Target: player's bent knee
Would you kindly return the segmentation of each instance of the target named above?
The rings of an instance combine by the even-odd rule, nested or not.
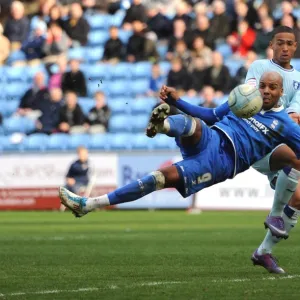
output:
[[[155,172],[151,172],[150,175],[152,175],[154,177],[156,184],[156,190],[159,190],[164,189],[165,185],[165,178],[164,174],[160,171],[153,171]]]

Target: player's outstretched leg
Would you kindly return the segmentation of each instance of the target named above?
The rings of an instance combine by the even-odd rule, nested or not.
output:
[[[181,177],[179,175],[176,167],[173,165],[151,173],[123,187],[119,188],[112,192],[99,197],[89,198],[82,197],[72,193],[63,187],[59,187],[59,195],[62,204],[69,208],[73,212],[76,217],[80,217],[97,208],[102,208],[106,206],[119,204],[136,200],[153,192],[161,189],[173,187],[177,188],[183,185]]]
[[[271,273],[284,274],[285,272],[278,264],[277,259],[270,253],[268,253],[260,255],[258,254],[258,250],[256,250],[253,254],[251,258],[252,261],[254,265],[258,265],[263,267]]]

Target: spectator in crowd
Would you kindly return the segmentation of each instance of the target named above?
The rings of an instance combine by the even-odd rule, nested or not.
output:
[[[293,13],[293,4],[289,1],[282,1],[280,6],[282,15],[280,19],[276,20],[276,25],[279,25],[281,19],[286,16],[291,16],[293,18],[293,22],[294,24],[297,20]]]
[[[251,3],[246,3],[242,1],[236,1],[234,6],[236,15],[231,24],[231,32],[238,31],[238,24],[242,21],[247,21],[249,25],[251,28],[255,28],[255,24],[259,21],[258,16],[256,10],[253,9],[253,6],[251,6]]]
[[[47,38],[43,46],[43,51],[46,57],[44,62],[51,63],[55,63],[59,55],[66,54],[66,53],[68,49],[71,44],[71,41],[67,35],[62,29],[58,23],[54,22],[50,23],[47,35]]]
[[[88,37],[89,30],[90,28],[88,23],[84,17],[83,16],[83,11],[81,5],[78,3],[72,3],[70,7],[70,16],[68,20],[67,20],[63,23],[63,27],[66,32],[68,35],[72,40],[72,46],[74,47],[87,45]]]
[[[39,61],[44,56],[43,47],[46,39],[46,35],[47,27],[45,22],[41,20],[39,22],[34,25],[36,26],[34,29],[31,36],[28,37],[23,43],[21,49],[25,54],[28,61],[37,60]]]
[[[29,16],[30,20],[30,28],[31,30],[37,27],[37,24],[41,21],[48,22],[49,18],[50,11],[51,7],[55,5],[56,1],[57,0],[47,0],[43,1],[38,1],[38,10],[37,14],[33,15],[34,16]],[[30,34],[32,33],[31,31]]]
[[[247,54],[246,60],[243,66],[240,67],[237,72],[235,76],[232,81],[233,82],[232,87],[233,88],[237,86],[238,85],[245,83],[246,76],[249,68],[252,63],[256,60],[257,60],[257,54],[253,51],[249,51]]]
[[[76,132],[84,132],[88,126],[87,125],[86,118],[81,108],[77,102],[77,96],[75,92],[71,91],[67,91],[65,94],[65,105],[61,107],[59,115],[59,123],[58,127],[59,131],[68,133],[69,132],[74,132],[76,129]]]
[[[203,2],[198,2],[194,7],[194,11],[196,15],[207,15],[208,13],[208,7],[207,3],[202,1]]]
[[[196,29],[193,30],[193,36],[194,38],[199,36],[203,38],[206,45],[212,49],[214,49],[215,45],[214,42],[214,34],[211,27],[210,22],[207,16],[201,15],[197,15],[196,20]]]
[[[24,95],[22,96],[17,113],[19,115],[25,116],[26,115],[32,115],[32,112],[38,110],[39,108],[39,104],[42,102],[49,101],[49,93],[48,89],[45,84],[45,74],[42,72],[37,72],[34,77],[33,87],[26,91]]]
[[[57,68],[58,68],[57,72],[53,72],[49,80],[48,86],[49,90],[53,89],[54,88],[62,88],[62,80],[63,76],[67,69],[67,60],[66,56],[62,55],[58,57],[57,58],[56,65],[53,66]]]
[[[1,22],[0,25],[0,66],[4,64],[4,63],[8,57],[10,53],[10,42],[7,37],[3,35],[3,28]]]
[[[66,72],[63,76],[62,81],[62,89],[64,93],[67,91],[71,91],[75,92],[78,96],[85,97],[87,94],[87,90],[86,81],[83,73],[80,69],[80,61],[77,59],[71,59],[69,63],[70,67],[70,71]]]
[[[109,120],[111,113],[111,112],[109,108],[106,103],[105,95],[103,92],[99,91],[95,93],[95,107],[93,107],[90,111],[88,115],[88,121],[90,126],[91,124],[90,131],[90,132],[95,133],[100,133],[104,132],[108,130]]]
[[[48,134],[54,133],[57,128],[59,121],[59,115],[62,104],[63,94],[62,95],[62,90],[59,88],[54,88],[50,90],[50,98],[48,99],[44,99],[44,101],[39,103],[39,109],[42,113],[42,114],[39,118],[36,125],[36,131]]]
[[[209,68],[205,70],[204,79],[204,84],[207,85],[212,86],[219,95],[227,94],[230,90],[231,84],[231,77],[229,71],[229,69],[223,63],[223,58],[220,52],[214,51],[212,57],[212,66]]]
[[[273,27],[273,19],[272,19],[268,17],[266,18],[261,20],[261,23],[262,27],[257,33],[255,41],[253,45],[253,49],[258,55],[263,56],[264,56],[266,50],[269,46],[269,43],[272,37]]]
[[[22,2],[18,1],[13,1],[11,5],[10,14],[10,16],[7,21],[5,27],[4,31],[4,35],[10,40],[12,50],[20,49],[22,44],[25,40],[26,39],[29,32],[29,22],[28,18],[24,15],[24,6]]]
[[[203,99],[203,101],[200,105],[200,106],[208,108],[214,108],[216,107],[216,103],[215,105],[214,101],[216,97],[215,91],[213,87],[211,86],[204,86],[201,92],[201,95]]]
[[[285,26],[292,28],[296,27],[295,26],[295,22],[294,18],[290,15],[285,15],[281,18],[280,22],[280,25]]]
[[[156,96],[160,90],[160,89],[164,83],[164,78],[161,73],[160,65],[158,63],[154,63],[152,66],[151,76],[149,86],[149,90],[148,95],[151,96]]]
[[[181,91],[182,94],[190,89],[190,77],[186,69],[183,67],[181,59],[177,58],[173,58],[171,62],[171,69],[168,75],[167,80],[167,85],[175,88],[180,91]]]
[[[251,50],[256,38],[256,32],[251,28],[250,27],[246,20],[239,22],[238,27],[238,31],[232,33],[227,39],[227,43],[231,46],[232,50],[236,55],[236,56],[245,57],[250,50]]]
[[[82,194],[85,190],[88,185],[89,181],[89,170],[88,151],[85,147],[81,146],[77,148],[78,159],[74,162],[72,163],[70,167],[66,176],[66,188],[74,193],[78,194]]]
[[[269,8],[271,7],[267,5],[265,1],[258,7],[257,11],[258,17],[258,18],[261,24],[261,22],[266,18],[270,18],[271,16],[271,12],[274,11]]]
[[[173,19],[173,23],[174,22],[179,19],[184,21],[186,25],[187,28],[191,27],[192,19],[189,15],[189,7],[186,2],[179,2],[176,7],[176,13]]]
[[[193,71],[192,71],[190,76],[191,78],[191,88],[188,92],[188,94],[190,97],[194,97],[195,96],[202,90],[203,86],[204,76],[205,74],[204,69],[206,68],[205,65],[204,59],[200,57],[195,57],[193,61]]]
[[[48,26],[53,23],[57,23],[61,28],[63,26],[63,22],[61,18],[61,11],[59,6],[57,5],[53,5],[50,9],[49,13],[49,17],[47,21],[48,25]]]
[[[182,62],[185,69],[189,70],[191,67],[192,58],[190,50],[188,49],[186,44],[184,40],[178,40],[175,47],[175,52],[173,53],[173,57],[175,57],[180,58]]]
[[[211,66],[212,64],[212,50],[208,47],[205,45],[204,40],[202,37],[199,36],[195,38],[193,43],[192,58],[192,67],[194,64],[194,59],[197,58],[202,58],[204,66],[204,68],[207,68]]]
[[[164,15],[159,11],[159,6],[156,4],[152,4],[147,11],[148,20],[147,23],[149,30],[155,33],[158,39],[168,38],[172,33],[172,22]]]
[[[142,0],[133,0],[133,2],[132,4],[126,12],[126,14],[123,20],[123,28],[126,30],[132,30],[133,28],[133,22],[137,20],[141,22],[142,23],[146,23],[147,19],[147,15],[146,8],[142,3]]]
[[[224,2],[220,0],[214,0],[212,5],[213,9],[213,16],[210,22],[210,31],[215,40],[225,40],[226,38],[230,33],[230,22],[228,17],[226,14],[226,6]]]
[[[103,61],[106,61],[116,63],[120,61],[124,58],[124,45],[120,39],[118,35],[118,29],[116,26],[112,26],[109,31],[110,33],[110,37],[106,42],[104,48]]]

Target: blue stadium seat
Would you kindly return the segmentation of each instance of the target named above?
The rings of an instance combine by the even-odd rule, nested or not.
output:
[[[91,135],[90,142],[90,149],[103,150],[109,150],[110,148],[111,141],[112,137],[112,134],[106,133],[102,134],[97,134]]]
[[[131,77],[132,71],[132,64],[130,63],[118,63],[120,64],[112,65],[111,64],[109,71],[110,71],[110,75],[112,80],[124,79],[128,79]]]
[[[139,150],[149,150],[153,148],[153,139],[151,139],[148,137],[147,137],[145,133],[136,133],[131,141],[131,143],[132,149]]]
[[[89,148],[89,144],[90,136],[89,134],[71,134],[68,143],[68,149],[75,149],[80,146],[85,146],[83,147]]]
[[[147,126],[149,119],[149,114],[142,114],[140,115],[132,116],[132,132],[145,132],[145,130]]]
[[[0,67],[0,85],[6,82],[6,68],[8,67],[2,67],[4,66]]]
[[[163,134],[157,134],[153,140],[155,150],[156,149],[176,149],[176,144],[174,138],[171,138]]]
[[[139,99],[139,98],[129,102],[130,110],[131,108],[131,113],[132,115],[141,114],[150,114],[156,102],[154,98],[154,101],[153,102],[153,98],[145,98],[147,97]]]
[[[86,48],[85,57],[85,59],[88,63],[93,64],[102,59],[104,52],[104,47],[100,46],[101,47],[90,47]]]
[[[108,39],[109,39],[109,35],[107,31],[93,31],[88,34],[88,46],[103,46]]]
[[[230,74],[231,76],[235,76],[239,68],[243,66],[244,62],[244,60],[243,60],[228,59],[224,61],[224,63],[229,69]]]
[[[86,18],[90,26],[91,31],[98,30],[105,30],[109,28],[110,24],[110,19],[109,15],[103,14],[94,14],[96,15],[86,16]]]
[[[13,143],[11,140],[11,136],[0,136],[0,149],[1,153],[3,151],[20,151],[22,148],[23,141],[22,141],[19,143]]]
[[[125,16],[125,11],[121,10],[120,10],[115,13],[115,14],[110,16],[110,22],[109,20],[110,26],[112,26],[121,27],[123,20]]]
[[[123,133],[113,134],[110,143],[110,149],[115,150],[129,150],[131,149],[131,145],[130,141],[135,138],[131,134]]]
[[[152,64],[149,62],[140,62],[133,64],[132,69],[132,75],[133,79],[149,79],[151,76],[151,72]]]
[[[132,127],[132,125],[130,121],[131,119],[130,117],[122,115],[111,116],[109,123],[109,132],[115,133],[124,132],[130,132]]]
[[[35,126],[35,122],[32,120],[28,118],[24,117],[13,117],[5,119],[4,118],[3,124],[3,128],[6,134],[10,134],[15,132],[28,133],[34,130]]]
[[[50,135],[47,141],[47,150],[66,150],[68,147],[70,135],[68,134],[61,133],[58,133]]]
[[[109,104],[109,108],[110,108],[113,115],[120,114],[129,114],[130,110],[130,108],[129,104],[125,104],[128,103],[126,99],[120,99],[118,100],[110,101]]]
[[[100,83],[98,80],[90,80],[92,81],[88,81],[87,84],[88,96],[92,98],[95,94],[96,92],[101,91],[106,93],[108,89],[108,86]]]
[[[37,72],[42,72],[44,73],[46,82],[48,81],[48,74],[44,65],[39,65],[35,66],[27,67],[28,81],[31,85],[32,83],[32,81],[34,77]]]
[[[86,51],[84,47],[76,47],[74,48],[70,48],[68,51],[68,58],[71,59],[77,59],[81,60],[85,58],[85,53]]]
[[[31,151],[37,151],[37,150],[41,151],[45,151],[47,147],[49,136],[45,134],[39,133],[35,134],[33,134],[27,137],[24,142],[22,146],[23,148],[24,146],[24,150]]]
[[[30,85],[26,83],[13,83],[9,84],[6,84],[5,89],[5,95],[8,100],[19,100],[25,93],[30,87]]]
[[[121,80],[122,81],[116,81],[108,83],[108,92],[110,97],[116,97],[129,96],[131,93],[130,88],[130,84],[131,86],[132,82],[129,82]]]
[[[25,82],[26,82],[28,78],[27,76],[28,72],[27,73],[28,68],[26,67],[7,67],[6,70],[6,79],[8,83]]]
[[[217,51],[221,53],[224,59],[225,59],[229,58],[232,54],[232,50],[230,46],[228,44],[224,43],[224,44],[217,45],[216,50]]]
[[[138,80],[132,81],[130,86],[132,95],[136,97],[136,96],[141,95],[145,95],[149,90],[149,80],[145,79],[142,79]]]
[[[170,62],[166,61],[163,61],[159,63],[160,68],[163,76],[167,76],[171,68],[171,66]]]
[[[166,57],[166,56],[168,49],[168,45],[166,44],[158,44],[157,46],[157,50],[161,59],[165,59]]]
[[[130,37],[132,36],[133,32],[131,31],[124,30],[120,29],[119,32],[119,37],[121,41],[125,44],[127,44]]]
[[[11,52],[6,62],[8,65],[12,65],[14,63],[18,61],[26,61],[26,56],[24,52],[20,50],[16,50],[16,51]]]
[[[83,71],[85,75],[87,80],[96,80],[100,81],[94,84],[97,84],[103,85],[104,83],[103,81],[109,79],[109,69],[108,65],[104,64],[98,64],[96,65],[85,65],[82,67],[82,71]],[[102,83],[101,82],[100,80],[102,80]]]
[[[0,100],[0,111],[4,118],[10,117],[13,113],[15,113],[19,105],[19,100],[10,99],[8,102],[5,98],[5,100],[1,99],[3,100]]]
[[[95,106],[95,100],[93,98],[83,97],[79,97],[78,99],[78,103],[81,107],[85,115],[88,115],[89,111]]]

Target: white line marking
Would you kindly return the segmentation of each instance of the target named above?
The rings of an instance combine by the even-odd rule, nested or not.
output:
[[[246,278],[228,279],[222,280],[224,279],[218,280],[213,280],[211,281],[215,283],[230,282],[243,282],[248,281],[265,280],[280,280],[289,279],[300,278],[300,275],[292,275],[280,276],[280,275],[275,277],[275,276],[259,278],[255,279]]]

